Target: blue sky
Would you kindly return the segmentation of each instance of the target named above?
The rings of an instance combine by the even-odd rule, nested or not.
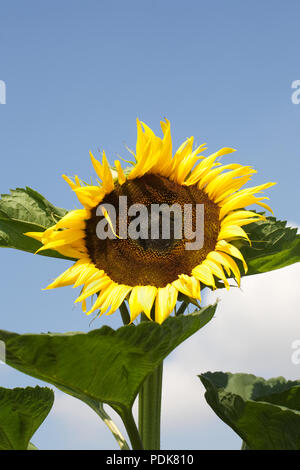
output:
[[[299,2],[261,1],[243,2],[236,0],[190,1],[84,1],[70,0],[46,2],[12,0],[1,4],[0,19],[0,80],[5,81],[7,89],[6,105],[0,104],[0,193],[7,193],[10,188],[29,186],[44,194],[54,204],[71,210],[77,206],[75,198],[61,177],[63,173],[89,179],[93,174],[89,158],[89,150],[105,149],[111,164],[118,154],[127,159],[126,145],[134,149],[136,136],[136,116],[160,133],[159,122],[164,117],[170,119],[175,147],[192,134],[198,143],[207,142],[210,153],[224,146],[236,147],[235,160],[258,169],[254,184],[277,180],[278,185],[270,189],[271,205],[277,217],[300,225],[299,207],[300,106],[292,103],[292,81],[300,79],[299,60]],[[1,250],[1,328],[21,332],[90,330],[89,321],[73,303],[75,292],[68,289],[47,292],[41,291],[69,263],[9,250]],[[86,442],[79,441],[73,427],[54,413],[43,426],[34,440],[41,448],[64,447],[64,438],[68,434],[65,446],[93,448],[101,447],[101,441],[93,436]],[[181,448],[197,447],[224,448],[239,448],[239,442],[228,429],[211,416],[211,434],[199,423],[197,441],[193,432],[182,432]],[[37,383],[33,380],[4,366],[0,366],[0,384],[9,387]],[[164,435],[163,443],[166,449],[179,442],[177,433],[172,439]],[[99,328],[104,322],[118,327],[118,315],[99,321]],[[247,355],[238,367],[245,371],[251,362]],[[103,445],[114,447],[113,441],[105,434]],[[264,369],[266,376],[274,369],[266,363]],[[208,368],[203,360],[199,367],[199,373]],[[300,375],[288,365],[286,373]],[[68,429],[62,437],[59,429]],[[300,329],[297,323],[290,330]],[[199,399],[203,393],[199,384]],[[211,336],[215,330],[208,326]],[[284,369],[276,375],[286,374]]]

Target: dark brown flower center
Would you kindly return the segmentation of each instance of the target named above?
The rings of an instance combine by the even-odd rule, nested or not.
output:
[[[153,285],[157,287],[163,287],[177,279],[180,274],[191,275],[192,269],[203,261],[209,252],[214,250],[220,228],[218,205],[211,201],[203,190],[199,190],[196,185],[187,187],[177,184],[162,176],[148,174],[140,178],[125,182],[122,186],[116,185],[115,190],[105,197],[101,204],[110,204],[116,209],[116,234],[119,234],[119,216],[125,215],[120,212],[120,196],[127,196],[127,208],[135,204],[141,204],[148,208],[148,230],[147,235],[136,239],[130,238],[100,239],[97,234],[97,225],[102,216],[96,215],[97,208],[93,209],[90,219],[86,221],[86,244],[90,258],[98,269],[103,270],[114,282],[131,286],[142,285]],[[201,249],[186,249],[186,243],[192,242],[191,236],[186,229],[183,218],[181,237],[178,239],[177,220],[172,211],[169,223],[169,236],[165,238],[163,230],[164,217],[161,213],[155,214],[157,231],[155,239],[150,229],[153,218],[151,207],[162,204],[170,206],[175,204],[181,208],[183,215],[187,204],[191,209],[191,227],[192,233],[197,233],[196,230],[204,230],[204,242]],[[202,203],[204,210],[204,224],[200,227],[196,225],[197,220],[196,205]],[[127,222],[128,229],[134,218],[129,216]]]

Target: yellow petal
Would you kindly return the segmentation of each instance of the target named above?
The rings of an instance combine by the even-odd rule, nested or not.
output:
[[[269,199],[267,198],[258,198],[253,195],[254,193],[258,193],[265,189],[266,189],[276,184],[277,183],[272,182],[266,183],[261,185],[241,190],[237,193],[229,196],[218,204],[221,206],[220,217],[221,218],[226,214],[232,210],[239,209],[247,206],[253,204],[258,204],[265,208],[270,209],[266,204],[259,202],[264,199]]]
[[[44,289],[46,290],[61,287],[68,286],[74,283],[82,270],[85,270],[90,261],[87,259],[79,259],[74,265],[69,268],[59,276],[49,285]]]
[[[200,299],[201,298],[200,291],[200,284],[198,280],[193,276],[184,275],[180,275],[178,279],[172,283],[175,288],[184,294],[188,296],[196,299]]]
[[[217,197],[224,193],[230,185],[234,189],[237,184],[241,184],[241,186],[250,178],[253,173],[256,173],[256,170],[254,170],[250,167],[242,167],[229,171],[218,176],[212,181],[207,185],[206,190],[207,194],[212,198]],[[248,179],[235,178],[244,176]]]
[[[63,179],[68,183],[71,188],[72,189],[74,190],[78,188],[79,186],[80,188],[80,184],[77,178],[75,184],[70,178],[65,175],[62,175]]]
[[[248,270],[248,269],[247,265],[243,256],[239,249],[229,243],[228,243],[224,240],[220,240],[216,245],[216,246],[215,250],[224,252],[242,261],[245,272],[246,274]]]
[[[256,203],[265,209],[269,211],[273,214],[273,211],[270,206],[266,204],[259,201],[260,202],[256,202]]]
[[[200,152],[205,151],[207,147],[200,146],[192,153],[185,158],[180,165],[177,178],[177,182],[182,185],[184,181],[191,171],[198,159],[202,158],[204,157],[200,156]]]
[[[71,258],[77,259],[81,259],[84,256],[86,256],[86,250],[79,250],[71,245],[69,246],[63,246],[55,247],[55,251],[56,251],[64,256]]]
[[[100,315],[104,314],[109,308],[110,310],[107,315],[113,314],[119,307],[124,300],[127,295],[131,290],[132,288],[131,286],[119,285],[113,282],[99,295],[99,297],[94,304],[91,310],[86,314],[90,314],[94,311],[100,307],[101,311]]]
[[[193,276],[203,283],[214,288],[216,288],[214,278],[211,271],[209,267],[204,265],[202,264],[195,267],[192,271]]]
[[[137,162],[142,158],[145,152],[145,149],[149,143],[149,139],[146,136],[144,132],[140,121],[137,118],[137,133],[136,152],[136,158]]]
[[[269,182],[260,185],[248,188],[245,188],[245,189],[241,191],[241,193],[250,194],[259,193],[263,191],[265,189],[267,189],[277,184],[275,183],[277,182]]]
[[[102,200],[106,194],[107,194],[105,190],[99,186],[87,186],[73,189],[82,205],[87,208],[93,208],[97,206]]]
[[[151,310],[155,299],[157,294],[157,288],[154,286],[139,286],[138,293],[138,299],[142,307],[144,312],[148,318],[151,318]]]
[[[172,160],[172,143],[171,132],[170,121],[166,119],[166,120],[160,122],[161,126],[164,136],[162,142],[162,151],[164,159],[164,160],[168,165]]]
[[[32,238],[37,240],[38,241],[42,242],[42,240],[44,232],[27,232],[22,235],[24,235]]]
[[[125,183],[126,179],[125,175],[122,168],[121,164],[119,160],[115,160],[115,162],[114,162],[118,175],[118,181],[120,185],[123,185]]]
[[[137,316],[143,311],[151,321],[151,311],[157,292],[157,288],[154,286],[135,286],[132,290],[129,302],[131,319],[131,322],[134,321]]]
[[[196,177],[196,181],[193,181],[193,184],[198,183],[198,187],[200,188],[204,188],[207,184],[214,180],[217,176],[225,170],[230,169],[234,169],[239,168],[242,166],[238,164],[235,164],[221,165],[221,163],[217,162],[216,161],[210,169],[204,168],[202,171],[200,175],[198,172],[198,177]],[[197,170],[197,167],[194,169]],[[216,168],[213,167],[216,166]]]
[[[103,171],[103,188],[107,194],[114,190],[114,185],[113,178],[108,162],[105,152],[103,151],[102,165]]]
[[[114,290],[117,285],[117,284],[112,281],[107,285],[103,287],[103,288],[99,294],[97,299],[94,303],[92,307],[86,314],[89,315],[95,311],[96,310],[100,308],[104,307],[103,311],[101,311],[99,316],[101,316],[106,311],[109,306],[109,301],[107,302],[108,297],[110,300],[110,295]]]
[[[95,267],[93,263],[90,262],[85,268],[79,275],[75,283],[74,284],[73,288],[75,288],[87,282],[91,279],[92,279],[94,275],[100,271]]]
[[[114,188],[114,185],[112,173],[108,163],[106,155],[104,151],[103,150],[102,165],[93,155],[90,151],[90,155],[93,166],[96,173],[99,177],[102,182],[102,188],[106,194],[110,193]]]
[[[131,290],[132,290],[132,286],[122,285],[117,285],[113,292],[112,291],[111,297],[107,300],[109,304],[110,308],[109,313],[108,311],[107,315],[111,315],[112,314],[117,310]],[[102,306],[101,308],[101,312],[103,308],[104,312],[107,309],[104,310],[105,307]]]
[[[84,239],[85,235],[85,234],[84,230],[80,229],[66,229],[64,230],[52,231],[49,237],[48,238],[48,242],[63,241],[69,243],[71,243],[81,239]]]
[[[182,157],[182,154],[181,157],[181,161],[178,161],[176,168],[174,170],[173,175],[171,175],[170,179],[178,183],[179,184],[183,184],[183,183],[185,179],[192,169],[197,161],[201,158],[200,153],[205,150],[206,150],[205,144],[204,144],[200,146],[199,146],[196,150]]]
[[[238,267],[234,261],[230,256],[225,253],[214,251],[212,251],[207,255],[207,259],[212,260],[210,261],[216,262],[222,265],[226,268],[229,268],[227,272],[229,276],[230,274],[230,270],[232,271],[237,281],[238,285],[240,285],[240,273]]]
[[[56,229],[61,228],[73,228],[81,229],[85,228],[85,221],[88,217],[88,213],[89,212],[84,209],[80,209],[78,210],[74,210],[67,213],[63,218],[58,221],[56,225]]]
[[[158,288],[157,293],[155,307],[155,321],[161,324],[170,314],[173,310],[175,306],[177,300],[178,292],[176,288],[169,283],[166,287],[162,288]]]
[[[209,268],[212,273],[223,281],[226,288],[228,290],[230,287],[223,270],[221,265],[220,264],[208,259],[205,259],[201,265],[202,267],[202,265]]]
[[[262,215],[252,211],[244,210],[238,210],[230,213],[223,219],[222,224],[232,223],[236,224],[236,221],[241,221],[243,220],[248,221],[265,220],[265,216]]]
[[[214,196],[213,197],[214,202],[219,203],[230,196],[232,196],[238,192],[242,186],[243,186],[251,179],[252,175],[253,174],[250,174],[239,178],[237,178],[230,182],[221,190],[217,189]]]
[[[92,163],[93,166],[96,173],[102,181],[104,176],[103,175],[103,169],[101,164],[94,156],[91,151],[89,152]]]
[[[186,184],[190,185],[199,182],[199,184],[203,185],[204,184],[201,180],[201,184],[200,182],[200,178],[213,167],[217,158],[226,154],[228,154],[233,152],[236,150],[229,148],[223,148],[218,151],[210,155],[202,160],[193,171],[188,179],[187,178]]]
[[[180,168],[185,158],[192,153],[193,144],[194,140],[194,137],[190,137],[180,146],[176,152],[172,161],[172,166],[171,171],[169,177],[170,180],[177,182],[179,177]]]
[[[138,298],[138,290],[140,286],[134,286],[130,294],[129,303],[130,314],[131,324],[143,310]]]
[[[244,238],[248,240],[251,245],[250,239],[244,230],[239,226],[235,225],[227,225],[223,227],[222,226],[218,236],[218,241],[224,239],[228,239],[228,240],[236,238]]]
[[[103,271],[102,277],[90,283],[87,289],[84,289],[82,294],[75,300],[75,303],[80,302],[85,299],[94,294],[105,288],[112,283],[111,279],[107,276],[106,276]],[[101,272],[99,272],[100,276]]]
[[[38,249],[36,253],[37,253],[44,250],[51,249],[55,249],[59,247],[67,245],[68,246],[74,242],[76,241],[84,238],[84,232],[81,230],[76,230],[68,229],[63,231],[53,232],[53,233],[49,242],[45,243],[42,247]]]
[[[152,159],[151,158],[151,141],[149,138],[144,149],[144,153],[141,153],[138,160],[136,164],[133,168],[128,176],[128,179],[134,179],[138,177],[140,177],[147,173],[154,165],[157,162]]]
[[[240,209],[249,205],[251,205],[257,203],[257,199],[255,196],[251,195],[238,194],[234,197],[229,199],[229,200],[223,204],[223,201],[220,205],[221,207],[219,217],[221,219],[230,212],[237,209]]]

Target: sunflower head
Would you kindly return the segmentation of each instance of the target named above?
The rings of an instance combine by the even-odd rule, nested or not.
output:
[[[73,180],[63,175],[84,208],[71,211],[52,227],[43,232],[26,233],[42,243],[40,250],[53,249],[64,255],[77,259],[74,264],[49,285],[48,289],[67,285],[82,286],[82,290],[75,302],[82,302],[83,310],[89,314],[93,312],[113,314],[126,298],[129,302],[131,322],[142,312],[160,324],[172,313],[180,292],[192,299],[201,299],[201,288],[206,287],[216,288],[216,280],[228,289],[229,285],[228,278],[233,277],[239,286],[241,274],[236,260],[240,260],[246,272],[247,266],[242,254],[232,242],[237,239],[245,239],[251,243],[242,226],[264,218],[261,214],[244,209],[249,205],[257,204],[271,211],[260,192],[276,183],[268,183],[253,187],[242,189],[256,171],[250,167],[234,163],[222,165],[219,158],[235,151],[230,148],[224,148],[206,157],[202,155],[206,144],[195,147],[193,137],[188,138],[173,155],[169,120],[161,123],[163,138],[157,137],[149,127],[138,120],[135,161],[129,170],[124,172],[118,159],[113,170],[109,165],[104,151],[101,163],[90,153],[92,163],[98,178],[96,185],[85,185],[76,175]],[[97,293],[97,298],[87,312],[86,299]]]

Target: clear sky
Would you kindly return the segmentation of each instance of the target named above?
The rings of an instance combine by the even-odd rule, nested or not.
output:
[[[253,184],[276,180],[279,184],[268,191],[276,217],[300,225],[299,204],[300,106],[292,103],[292,81],[300,79],[299,58],[299,21],[300,5],[297,0],[282,1],[196,0],[103,1],[53,0],[49,2],[12,0],[0,4],[0,79],[6,83],[6,104],[0,104],[0,193],[7,193],[10,188],[29,186],[44,194],[55,205],[69,209],[77,207],[76,199],[60,176],[64,173],[88,179],[93,175],[88,150],[105,149],[111,164],[117,156],[129,157],[125,147],[135,148],[137,116],[160,133],[159,121],[166,116],[170,120],[175,147],[192,134],[198,143],[207,142],[210,153],[224,146],[235,147],[234,161],[254,166],[258,171]],[[119,326],[118,314],[90,326],[89,321],[73,303],[75,292],[69,288],[46,292],[40,290],[69,265],[65,262],[8,250],[0,250],[1,328],[21,332],[88,330],[106,323],[112,326]],[[95,428],[89,440],[77,435],[74,415],[77,404],[58,393],[55,411],[36,435],[34,442],[42,448],[88,448],[115,447],[102,425],[87,420],[84,435]],[[208,413],[207,421],[196,423],[186,432],[180,424],[176,434],[171,425],[175,409],[182,418],[187,412],[178,403],[165,415],[166,424],[173,432],[163,434],[163,447],[200,448],[238,448],[240,443],[229,429]],[[287,361],[285,370],[268,367],[268,361],[261,370],[261,358],[251,363],[251,349],[256,347],[253,337],[240,363],[211,363],[208,350],[197,366],[193,355],[195,374],[208,369],[236,366],[245,371],[250,368],[253,373],[299,376],[300,368],[296,372]],[[11,387],[38,383],[4,366],[0,366],[0,385]],[[286,297],[278,277],[271,280],[279,286],[274,309],[284,297],[287,312],[299,304],[299,297]],[[201,335],[220,335],[221,324],[216,320],[213,326],[207,326],[207,333],[199,332],[196,340],[201,344]],[[227,330],[218,346],[225,354],[231,331],[226,322]],[[177,362],[171,358],[168,366],[176,388]],[[300,332],[299,323],[294,316],[291,330]],[[231,357],[236,357],[244,345],[237,343]],[[269,338],[265,348],[277,347],[274,338]],[[289,350],[292,337],[288,336],[282,350]],[[264,290],[259,289],[258,302],[264,297]],[[199,403],[203,398],[203,388],[199,386]],[[255,323],[248,329],[255,336]],[[260,276],[257,286],[262,286],[264,276]],[[85,413],[80,407],[78,422]],[[274,274],[290,280],[288,275]],[[283,272],[294,273],[293,268]]]

